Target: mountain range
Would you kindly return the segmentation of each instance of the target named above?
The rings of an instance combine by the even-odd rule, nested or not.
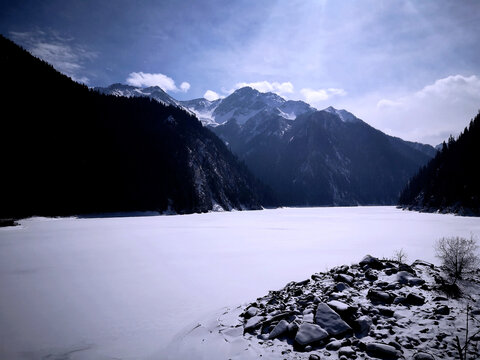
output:
[[[387,135],[375,129],[348,111],[330,107],[319,111],[303,101],[287,100],[273,93],[262,93],[248,86],[235,91],[225,98],[211,101],[202,98],[188,101],[178,101],[170,97],[166,101],[165,92],[159,100],[180,106],[196,114],[203,124],[219,136],[236,156],[243,161],[256,177],[271,188],[279,204],[293,206],[395,204],[401,191],[408,180],[412,176],[435,155],[436,151],[432,146],[407,141]],[[155,98],[151,87],[145,89],[129,87],[129,96],[147,96]],[[107,88],[96,88],[101,92],[115,95],[121,92],[125,95],[125,85],[113,85]]]
[[[69,215],[91,213],[145,211],[188,213],[224,209],[258,209],[269,200],[264,197],[267,191],[235,157],[220,139],[202,125],[192,113],[182,108],[159,88],[143,89],[152,99],[145,97],[124,97],[136,90],[126,85],[113,96],[102,94],[77,83],[57,71],[49,64],[36,58],[6,38],[0,36],[0,65],[4,72],[0,89],[2,101],[2,119],[0,123],[0,151],[2,155],[2,175],[0,179],[0,217],[22,217],[36,215]],[[25,83],[29,88],[29,94],[24,93]]]

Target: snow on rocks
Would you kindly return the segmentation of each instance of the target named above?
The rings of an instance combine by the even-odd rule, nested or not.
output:
[[[447,359],[456,357],[454,339],[464,328],[465,300],[447,298],[441,290],[442,271],[429,263],[417,261],[410,266],[393,261],[383,260],[367,255],[358,264],[338,266],[325,273],[314,274],[311,278],[300,282],[290,282],[282,290],[274,291],[250,304],[242,314],[244,335],[253,341],[258,340],[260,345],[275,349],[275,345],[284,350],[279,358],[294,359],[359,359],[366,358],[389,359]],[[470,301],[480,298],[480,286],[476,285],[478,290],[477,297],[470,295]],[[480,324],[470,324],[472,332],[480,329]],[[273,340],[274,344],[262,340]],[[309,356],[301,357],[306,352]]]

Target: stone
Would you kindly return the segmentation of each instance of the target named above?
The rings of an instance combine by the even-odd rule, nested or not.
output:
[[[321,360],[320,356],[316,354],[310,354],[309,359],[310,360]]]
[[[326,349],[329,350],[335,351],[342,347],[342,342],[339,340],[333,340],[326,345]]]
[[[252,306],[252,307],[249,308],[245,314],[245,315],[246,318],[250,318],[256,315],[257,315],[257,314],[259,310],[257,307]]]
[[[376,358],[389,360],[390,359],[398,359],[401,355],[401,354],[396,348],[392,346],[379,343],[370,343],[366,345],[366,351],[368,355]]]
[[[260,326],[261,321],[262,322],[264,318],[261,316],[254,316],[247,320],[246,325],[245,323],[244,329],[245,331],[249,331],[254,329]]]
[[[295,341],[299,344],[304,346],[324,339],[329,336],[327,332],[318,325],[306,323],[302,323],[299,327],[297,333],[295,337]]]
[[[434,311],[435,314],[444,315],[449,315],[450,313],[450,308],[446,305],[439,305]]]
[[[338,355],[341,356],[345,356],[348,358],[353,356],[354,354],[355,356],[355,351],[349,346],[344,346],[346,347],[341,347],[338,351]]]
[[[284,334],[288,332],[288,328],[289,324],[286,320],[281,320],[274,328],[270,333],[268,337],[269,339],[273,339],[283,335]]]
[[[422,279],[421,278],[412,276],[412,274],[406,271],[399,271],[396,276],[399,283],[403,285],[408,285],[412,286],[423,285],[426,281]]]
[[[341,273],[335,276],[335,281],[340,282],[341,282],[351,285],[353,281],[353,277],[349,275]]]
[[[339,314],[330,308],[327,304],[323,303],[319,303],[316,310],[315,319],[315,323],[319,325],[324,329],[331,335],[335,337],[341,336],[352,332],[351,328],[346,322],[342,320]]]
[[[357,337],[363,337],[367,336],[369,332],[372,325],[372,321],[370,317],[366,315],[363,315],[356,319],[354,323],[357,331]]]
[[[371,288],[368,292],[367,296],[370,300],[374,302],[378,302],[390,304],[393,302],[394,298],[395,297],[391,294],[383,291],[372,289]]]
[[[379,270],[383,269],[384,267],[383,263],[377,258],[374,257],[370,255],[366,255],[359,263],[359,265],[363,267],[363,266],[368,265],[369,268],[371,268]]]
[[[410,305],[417,305],[419,306],[424,304],[425,302],[425,298],[421,295],[410,293],[409,293],[406,298],[406,303]]]
[[[393,317],[395,312],[394,311],[394,310],[388,307],[384,306],[378,306],[377,309],[378,309],[380,314],[386,317]]]
[[[422,352],[418,352],[413,356],[413,360],[435,360],[435,357],[432,355],[428,353]]]
[[[368,269],[365,273],[365,278],[370,281],[374,281],[378,280],[378,277],[376,273],[373,269]]]
[[[356,312],[358,308],[349,305],[341,301],[337,300],[332,300],[326,303],[329,306],[336,312],[340,315],[343,316],[343,315],[347,315],[347,316]]]
[[[348,287],[345,283],[341,282],[337,282],[339,283],[336,283],[334,287],[336,291],[341,292],[344,290]]]

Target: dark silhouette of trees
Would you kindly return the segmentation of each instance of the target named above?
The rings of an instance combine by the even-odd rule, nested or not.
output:
[[[480,111],[456,140],[451,136],[438,154],[411,179],[401,194],[399,204],[412,208],[426,210],[439,210],[447,212],[455,212],[463,214],[480,215]]]

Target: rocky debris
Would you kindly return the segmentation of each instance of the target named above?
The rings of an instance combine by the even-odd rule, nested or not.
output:
[[[410,266],[392,261],[382,260],[366,255],[359,264],[338,266],[327,272],[314,274],[311,278],[300,282],[290,282],[282,289],[274,291],[243,308],[240,319],[243,325],[244,336],[252,340],[258,339],[258,346],[272,347],[276,343],[282,350],[282,357],[290,359],[329,359],[333,360],[374,358],[381,359],[412,359],[417,360],[448,359],[456,357],[455,337],[465,338],[465,302],[449,298],[442,290],[445,286],[444,276],[440,269],[429,263],[417,261]],[[480,322],[470,323],[470,331],[472,335],[480,329]],[[475,297],[468,297],[471,302],[480,299],[480,281],[474,280],[479,292]],[[480,309],[476,305],[471,312],[480,314]],[[303,352],[308,352],[310,357],[298,356]]]

